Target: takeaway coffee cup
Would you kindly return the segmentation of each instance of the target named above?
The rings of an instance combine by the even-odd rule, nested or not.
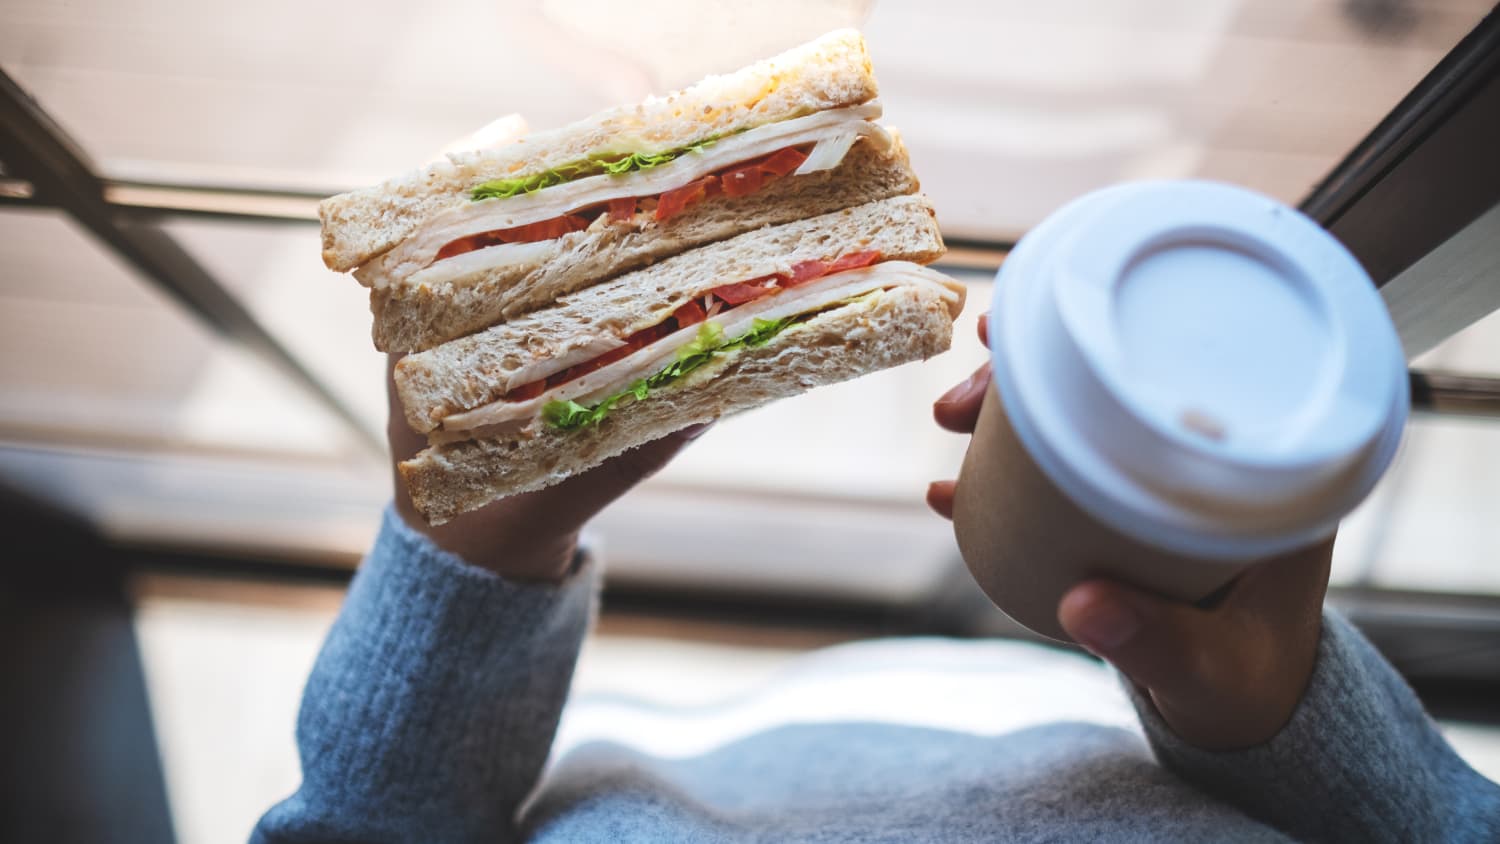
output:
[[[1245,189],[1209,182],[1146,182],[1117,186],[1079,198],[1048,218],[1018,245],[997,276],[990,319],[993,377],[957,485],[953,520],[960,550],[979,585],[1001,610],[1036,632],[1066,641],[1055,612],[1063,592],[1087,576],[1109,576],[1183,600],[1201,600],[1254,562],[1304,548],[1329,537],[1390,464],[1400,440],[1409,404],[1404,358],[1393,326],[1373,284],[1354,258],[1318,225],[1289,207]]]

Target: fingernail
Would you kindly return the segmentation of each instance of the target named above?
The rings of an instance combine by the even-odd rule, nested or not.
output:
[[[936,404],[949,404],[960,403],[974,395],[983,385],[988,375],[981,370],[976,372],[963,382],[952,388],[937,400]]]
[[[707,422],[686,427],[675,432],[675,436],[686,441],[692,441],[703,435],[707,430],[713,426],[714,422]]]
[[[1119,648],[1136,635],[1141,626],[1140,619],[1133,609],[1120,601],[1098,602],[1077,624],[1075,633],[1083,644],[1092,650],[1111,651]]]

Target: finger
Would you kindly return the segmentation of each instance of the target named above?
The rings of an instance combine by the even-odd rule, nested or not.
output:
[[[951,520],[953,516],[953,511],[956,481],[950,480],[933,481],[929,486],[926,496],[926,502],[938,515]]]
[[[989,385],[991,376],[990,363],[985,363],[966,380],[948,391],[934,403],[933,410],[935,420],[942,428],[959,433],[971,433],[976,424],[985,393]]]
[[[1152,689],[1171,687],[1192,671],[1193,654],[1185,652],[1195,640],[1194,607],[1172,602],[1108,580],[1090,580],[1076,585],[1066,593],[1059,604],[1058,619],[1065,631],[1087,649],[1112,663],[1139,685]]]
[[[981,314],[978,319],[977,326],[979,338],[983,344],[987,347],[989,346],[988,323],[988,314]]]

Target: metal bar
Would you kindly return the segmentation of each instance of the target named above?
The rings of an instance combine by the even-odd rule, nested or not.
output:
[[[185,187],[165,184],[106,182],[102,182],[104,200],[118,215],[131,219],[158,219],[164,217],[187,217],[235,221],[313,224],[318,223],[317,206],[322,194],[287,191],[260,191],[229,187]],[[1011,241],[944,237],[948,250],[938,265],[981,271],[996,271],[1015,244]],[[0,179],[0,207],[48,207],[56,205],[35,194],[27,181],[15,179]]]
[[[322,196],[317,194],[279,191],[262,191],[228,188],[192,188],[156,184],[105,182],[104,200],[117,208],[144,211],[161,211],[223,219],[304,223],[315,223],[319,221],[317,209]]]
[[[121,218],[154,220],[169,217],[186,217],[245,222],[274,222],[294,224],[316,224],[319,195],[278,191],[255,191],[236,188],[188,188],[165,184],[115,183],[106,181],[103,185],[104,202]],[[1015,244],[1008,241],[992,241],[968,238],[944,238],[949,251],[937,262],[939,266],[989,272],[996,271]],[[0,207],[51,207],[56,205],[35,194],[28,182],[16,179],[0,179]]]
[[[995,272],[1014,247],[1014,242],[945,236],[944,240],[948,251],[937,263],[942,266],[954,267],[971,270]]]
[[[1342,611],[1410,682],[1459,681],[1485,684],[1492,693],[1500,684],[1500,659],[1496,658],[1500,642],[1500,595],[1479,592],[1462,594],[1393,589],[1388,587],[1333,587],[1329,589],[1328,602]],[[1488,717],[1493,720],[1497,714],[1491,705]]]
[[[105,180],[102,184],[103,200],[119,215],[134,219],[157,219],[165,216],[205,218],[238,221],[314,224],[318,222],[317,205],[324,195],[309,192],[252,190],[236,187],[186,187],[178,185],[137,182],[116,182]],[[969,238],[947,237],[948,252],[938,263],[943,266],[991,272],[997,269],[1014,246],[1013,242]],[[37,196],[27,181],[0,178],[0,208],[7,206],[32,207],[52,205],[45,197]]]
[[[1413,360],[1500,307],[1500,202],[1380,288],[1380,292],[1395,324],[1407,359]]]
[[[1500,419],[1500,378],[1480,377],[1453,373],[1412,371],[1409,375],[1413,410],[1436,413]]]
[[[1380,286],[1500,200],[1500,167],[1495,166],[1495,150],[1500,148],[1500,14],[1490,13],[1302,200],[1301,209],[1339,236],[1364,263]]]
[[[181,217],[242,222],[264,222],[317,225],[317,206],[323,195],[302,192],[253,190],[234,187],[189,187],[165,184],[111,181],[101,180],[103,202],[121,219],[153,221],[171,217]],[[63,203],[37,192],[31,184],[23,179],[0,177],[0,207],[67,209]]]
[[[217,332],[254,352],[303,386],[354,430],[360,443],[373,454],[384,455],[384,437],[365,422],[268,332],[209,272],[151,219],[129,218],[118,213],[106,196],[105,186],[84,154],[51,118],[6,74],[0,70],[0,154],[10,175],[28,181],[38,202],[62,208],[141,273]]]

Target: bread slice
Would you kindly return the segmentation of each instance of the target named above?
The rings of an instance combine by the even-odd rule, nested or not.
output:
[[[899,142],[885,155],[873,143],[855,143],[841,164],[832,170],[778,179],[750,196],[735,198],[722,195],[705,200],[663,224],[644,211],[628,226],[601,217],[588,229],[563,236],[527,253],[526,261],[483,270],[439,284],[397,283],[371,290],[374,343],[379,350],[404,353],[425,350],[552,303],[561,296],[615,275],[704,244],[770,225],[778,225],[864,203],[915,192],[920,185]]]
[[[636,403],[621,408],[595,426],[571,431],[544,429],[532,438],[489,438],[429,447],[398,467],[414,505],[431,524],[438,525],[500,497],[547,487],[637,446],[688,426],[706,422],[818,387],[945,352],[951,343],[952,321],[948,302],[932,290],[916,286],[895,288],[827,312],[788,329],[760,348],[743,348]]]
[[[631,152],[657,153],[814,112],[868,102],[878,94],[864,40],[855,30],[840,30],[729,75],[710,77],[688,88],[635,105],[609,109],[584,120],[494,148],[458,154],[379,185],[331,197],[320,204],[325,265],[345,272],[388,250],[413,233],[421,223],[444,210],[469,201],[467,191],[489,179],[523,177],[594,157]]]
[[[655,265],[569,295],[552,307],[404,358],[395,369],[395,383],[409,422],[418,432],[432,432],[445,416],[495,401],[508,390],[537,376],[536,366],[582,349],[598,348],[600,338],[623,338],[661,321],[677,307],[716,286],[743,281],[786,270],[800,261],[831,260],[854,251],[878,250],[884,259],[927,263],[943,255],[944,248],[930,202],[920,194],[890,198],[745,234],[669,258]]]

